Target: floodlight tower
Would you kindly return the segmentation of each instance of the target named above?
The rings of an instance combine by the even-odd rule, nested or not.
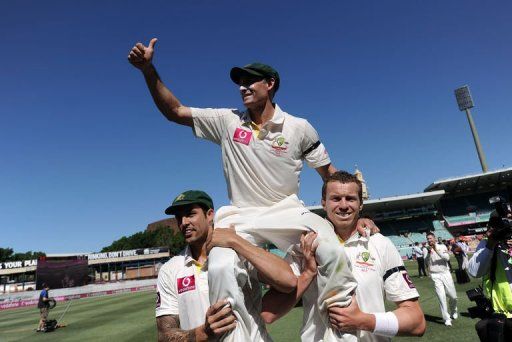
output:
[[[484,173],[488,171],[486,160],[482,149],[477,131],[472,117],[469,109],[474,107],[473,101],[470,92],[469,87],[466,85],[455,90],[455,94],[458,106],[460,111],[465,111],[472,133],[477,151],[481,166]]]

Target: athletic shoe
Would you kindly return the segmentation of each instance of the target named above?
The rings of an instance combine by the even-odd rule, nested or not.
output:
[[[443,323],[447,326],[452,326],[451,320],[447,320]]]
[[[458,313],[456,311],[452,316],[452,317],[455,321],[458,317]]]

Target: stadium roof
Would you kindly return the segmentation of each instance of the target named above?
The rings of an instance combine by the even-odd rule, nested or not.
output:
[[[502,185],[507,184],[512,184],[512,168],[506,168],[493,171],[458,177],[445,179],[436,181],[430,185],[425,190],[425,192],[444,190],[447,194],[473,192],[480,190],[489,189],[488,187],[498,184]]]
[[[432,192],[413,194],[389,197],[369,200],[364,201],[364,206],[363,210],[364,214],[376,213],[377,212],[401,210],[407,209],[418,208],[435,204],[445,193],[444,189],[437,191],[430,191]],[[317,211],[322,210],[322,206],[312,206],[308,208],[312,211]]]

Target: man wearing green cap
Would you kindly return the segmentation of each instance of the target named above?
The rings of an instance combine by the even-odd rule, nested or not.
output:
[[[290,266],[282,259],[249,243],[229,229],[217,229],[215,233],[221,233],[213,237],[213,225],[214,209],[212,200],[204,191],[190,190],[178,195],[164,212],[169,215],[174,215],[187,245],[184,250],[172,258],[160,268],[157,285],[157,296],[156,315],[159,341],[204,341],[221,337],[226,332],[234,329],[237,324],[230,301],[223,299],[210,306],[208,280],[207,249],[219,244],[236,250],[244,259],[244,272],[236,275],[244,280],[245,284],[241,289],[246,295],[247,313],[256,318],[258,328],[251,331],[250,341],[271,341],[260,315],[261,292],[259,290],[259,280],[285,292],[291,292],[297,282],[290,282],[294,277]]]
[[[229,76],[237,84],[246,110],[240,111],[233,109],[203,109],[184,106],[162,82],[152,62],[156,41],[154,37],[147,47],[138,42],[131,50],[128,57],[131,64],[142,71],[148,87],[155,103],[165,117],[169,120],[192,128],[196,137],[209,140],[221,146],[224,171],[231,205],[220,208],[215,216],[215,227],[235,226],[236,233],[256,245],[270,242],[285,252],[292,246],[298,246],[301,234],[307,231],[317,231],[319,246],[316,253],[319,263],[317,282],[320,292],[318,304],[329,335],[334,336],[328,325],[327,310],[329,305],[347,306],[357,284],[350,271],[346,256],[341,248],[331,227],[320,217],[308,211],[298,197],[300,174],[304,161],[324,178],[335,171],[325,147],[321,142],[317,133],[307,120],[295,117],[283,111],[273,100],[281,82],[280,76],[274,68],[261,63],[252,63],[242,67],[234,67]],[[243,296],[240,292],[238,280],[235,275],[238,270],[238,256],[229,248],[214,248],[209,255],[209,271],[210,301],[215,303],[218,299],[229,297],[234,303],[233,308],[239,320],[237,328],[228,336],[228,340],[248,340],[245,332],[254,329],[253,318],[245,315]],[[364,226],[373,225],[371,221],[360,219],[357,230],[364,231]]]

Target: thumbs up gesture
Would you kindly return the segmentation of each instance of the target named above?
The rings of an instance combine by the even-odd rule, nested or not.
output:
[[[135,67],[143,71],[151,66],[154,52],[154,48],[158,38],[154,38],[150,40],[148,47],[139,42],[135,45],[131,50],[128,56],[128,61]]]

